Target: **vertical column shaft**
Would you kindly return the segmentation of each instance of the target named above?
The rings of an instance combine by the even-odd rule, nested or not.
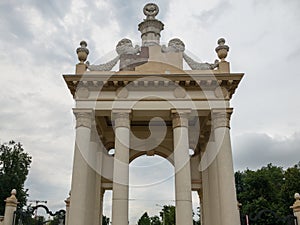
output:
[[[221,221],[221,208],[220,204],[219,185],[219,179],[218,170],[217,159],[215,158],[211,163],[208,168],[209,197],[210,205],[210,209],[209,207],[210,213],[210,220],[212,224],[222,224]],[[213,149],[208,149],[211,150],[215,150]]]
[[[128,206],[129,184],[129,152],[130,130],[129,111],[113,112],[115,128],[115,150],[114,161],[113,184],[112,211],[112,225],[128,225]]]
[[[78,225],[87,224],[92,217],[93,219],[93,212],[89,206],[89,202],[88,201],[90,193],[88,188],[89,184],[89,176],[91,168],[88,164],[87,159],[89,155],[89,150],[92,116],[92,110],[75,110],[74,113],[76,117],[76,137],[74,155],[73,171],[72,175],[71,196],[70,208],[69,221],[68,220],[69,225]]]
[[[189,151],[188,123],[187,113],[177,113],[173,113],[173,125],[174,153],[175,175],[175,188],[176,210],[176,224],[193,225],[192,210],[191,182],[190,160]]]
[[[223,110],[214,110],[212,115],[213,119],[214,131],[216,147],[218,151],[216,160],[217,164],[217,174],[218,180],[219,194],[221,213],[221,219],[222,225],[236,225],[240,224],[240,221],[238,207],[236,193],[234,175],[232,153],[230,137],[229,126],[230,116],[233,110],[229,109]]]

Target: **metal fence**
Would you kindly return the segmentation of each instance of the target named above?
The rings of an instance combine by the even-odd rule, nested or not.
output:
[[[290,215],[283,217],[279,216],[278,214],[271,210],[267,209],[264,209],[255,214],[243,215],[241,215],[241,225],[298,225],[297,217],[293,216],[295,215]]]
[[[50,211],[47,206],[43,205],[37,205],[33,207],[28,205],[27,209],[23,209],[21,208],[17,209],[14,213],[13,224],[11,225],[40,225],[44,224],[59,225],[64,225],[65,223],[65,217],[66,211],[62,209],[55,212]],[[44,209],[46,214],[53,217],[53,219],[48,221],[40,220],[36,213],[39,208],[40,208]]]

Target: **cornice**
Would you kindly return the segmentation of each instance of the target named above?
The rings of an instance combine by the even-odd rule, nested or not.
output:
[[[204,73],[201,71],[191,73],[163,74],[144,73],[142,74],[137,72],[131,71],[131,73],[126,72],[124,73],[115,73],[111,72],[107,73],[89,73],[82,75],[63,75],[65,82],[74,97],[75,92],[78,87],[85,87],[90,91],[102,89],[100,91],[111,90],[116,90],[121,87],[127,86],[138,87],[173,87],[180,86],[188,90],[192,88],[215,91],[216,98],[221,98],[230,99],[234,93],[244,74],[242,73]],[[224,96],[221,96],[223,92]]]

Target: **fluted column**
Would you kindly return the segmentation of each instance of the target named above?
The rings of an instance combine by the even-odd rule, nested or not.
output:
[[[202,221],[204,225],[209,225],[210,223],[210,207],[209,202],[210,204],[209,197],[209,192],[208,175],[208,171],[207,169],[203,171],[202,172],[202,179],[203,197],[203,203],[202,214],[203,216]]]
[[[89,190],[90,194],[89,196],[89,200],[91,207],[92,205],[91,210],[94,216],[90,218],[90,223],[92,224],[99,225],[100,223],[100,201],[101,179],[101,170],[99,169],[102,165],[102,154],[100,154],[99,140],[99,136],[95,125],[94,123],[91,130],[90,147],[90,156],[89,160],[91,169],[89,176],[89,185],[90,183]]]
[[[84,110],[78,109],[74,109],[74,113],[76,117],[76,135],[74,155],[73,170],[72,176],[71,195],[69,222],[68,220],[69,225],[78,225],[87,224],[93,216],[93,210],[91,210],[89,199],[90,199],[89,186],[89,175],[91,169],[87,161],[89,157],[90,138],[92,121],[93,111],[88,109]]]
[[[217,172],[219,192],[219,200],[221,211],[221,225],[239,225],[240,221],[237,200],[235,186],[234,174],[233,165],[232,153],[229,128],[230,130],[230,117],[232,113],[232,109],[222,109],[218,110],[213,110],[212,115],[214,130],[216,148],[218,152],[216,160],[217,164]]]
[[[220,224],[224,225],[221,222],[221,207],[220,203],[219,184],[219,180],[218,167],[217,158],[215,158],[211,163],[208,168],[208,175],[209,195],[209,199],[210,205],[209,203],[210,216],[210,220],[212,224]],[[214,148],[207,149],[211,151],[213,151],[217,150]],[[226,186],[224,186],[220,188],[224,188]]]
[[[191,178],[190,163],[189,148],[188,125],[188,120],[187,116],[190,111],[180,111],[172,112],[173,133],[174,151],[175,179],[175,188],[176,210],[176,224],[193,225],[192,212],[192,207],[191,184]]]
[[[130,129],[129,110],[121,110],[117,111],[113,111],[113,118],[115,130],[115,150],[114,161],[113,184],[112,209],[112,225],[128,225],[128,206],[129,184],[129,151],[130,133]]]

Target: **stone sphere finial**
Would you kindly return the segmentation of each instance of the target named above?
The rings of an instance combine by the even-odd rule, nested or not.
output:
[[[14,195],[14,197],[17,193],[16,189],[12,189],[11,194],[12,195]]]
[[[154,3],[149,3],[145,5],[143,9],[143,11],[147,18],[146,19],[148,20],[155,19],[155,17],[159,12],[159,7]]]
[[[218,45],[215,50],[218,55],[218,56],[221,61],[225,61],[225,59],[227,56],[229,50],[229,46],[225,45],[225,40],[224,38],[220,38],[217,43],[218,43]]]
[[[300,200],[300,194],[299,193],[295,193],[294,197],[296,200]]]
[[[89,50],[87,48],[87,42],[85,41],[81,41],[80,44],[80,48],[79,46],[76,50],[77,56],[78,54],[78,59],[82,65],[85,62],[89,53]]]

